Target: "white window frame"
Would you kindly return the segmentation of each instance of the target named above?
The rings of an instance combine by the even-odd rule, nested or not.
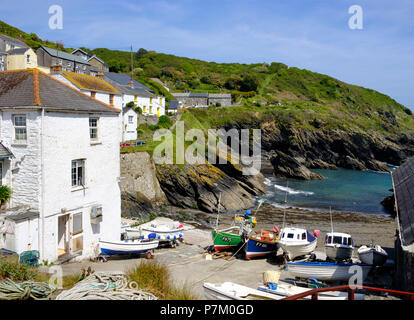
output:
[[[132,115],[128,115],[128,124],[133,124],[133,122],[134,116]]]
[[[27,142],[28,133],[27,126],[27,114],[13,114],[12,117],[13,129],[14,127],[13,134],[13,142],[17,144],[26,144]],[[16,131],[18,129],[25,129],[25,139],[21,139],[17,138]],[[16,118],[18,117],[24,117],[25,123],[25,125],[16,125]]]
[[[71,165],[71,183],[72,189],[85,188],[86,184],[86,160],[84,159],[75,159],[77,160],[72,160]],[[82,168],[82,180],[80,184],[79,177],[79,169]]]
[[[26,58],[27,63],[30,63],[30,55],[27,55]]]
[[[99,117],[89,117],[89,136],[91,141],[95,142],[99,141]],[[96,120],[96,126],[91,126],[91,120]],[[94,129],[96,131],[95,136],[96,134],[96,137],[92,137],[92,133]]]

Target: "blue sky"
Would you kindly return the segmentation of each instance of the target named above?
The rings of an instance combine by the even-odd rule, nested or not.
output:
[[[414,1],[410,0],[257,0],[253,1],[243,0],[168,0],[117,0],[42,0],[38,1],[18,0],[0,0],[0,19],[29,33],[35,32],[43,39],[62,40],[67,47],[84,46],[90,48],[103,47],[128,51],[131,43],[135,51],[141,47],[151,50],[210,61],[251,63],[276,61],[330,75],[344,81],[374,89],[389,95],[414,111]],[[49,19],[48,9],[53,3],[63,7],[63,30],[51,30],[48,25]],[[352,30],[347,26],[350,15],[347,9],[352,5],[360,5],[363,10],[363,30]]]

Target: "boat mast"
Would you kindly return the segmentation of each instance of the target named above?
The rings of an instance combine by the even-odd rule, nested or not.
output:
[[[287,181],[286,188],[285,199],[284,203],[286,206],[287,202],[288,188],[288,179]],[[281,228],[285,228],[285,219],[286,211],[286,207],[284,207],[283,216],[283,227]]]
[[[331,206],[330,209],[330,213],[331,227],[331,231],[333,237],[333,222],[332,217]]]
[[[219,196],[217,211],[216,225],[216,229],[218,228],[219,216],[219,212],[221,200],[221,197],[222,193],[220,193]]]

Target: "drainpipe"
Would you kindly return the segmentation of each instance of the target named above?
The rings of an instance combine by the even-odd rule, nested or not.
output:
[[[40,255],[42,260],[44,260],[44,251],[45,247],[44,243],[45,225],[44,199],[44,184],[45,180],[44,171],[44,166],[43,162],[44,154],[43,155],[44,149],[43,140],[44,118],[44,108],[42,108],[41,113],[41,118],[40,143],[41,153],[40,157],[41,171],[41,202],[40,206],[41,222],[42,225],[41,230],[41,253]],[[39,236],[40,238],[40,233]]]

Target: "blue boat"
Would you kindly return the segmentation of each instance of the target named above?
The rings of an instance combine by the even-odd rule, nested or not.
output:
[[[260,257],[268,256],[276,253],[279,247],[278,244],[278,228],[274,228],[272,231],[268,230],[261,230],[260,234],[256,233],[250,235],[245,246],[245,257],[249,260],[253,258]]]
[[[153,239],[145,240],[139,239],[135,240],[113,241],[99,241],[100,250],[103,255],[111,256],[112,255],[127,255],[145,253],[155,249],[159,246],[159,241],[152,238]]]

